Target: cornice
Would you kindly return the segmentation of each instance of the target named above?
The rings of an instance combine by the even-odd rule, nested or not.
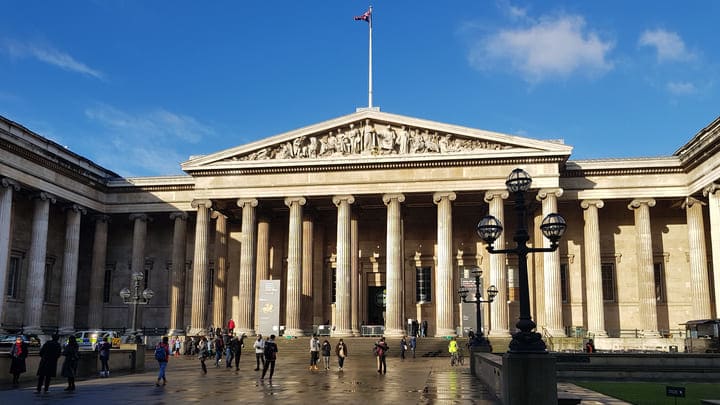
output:
[[[677,157],[665,157],[659,158],[623,159],[572,161],[568,161],[560,174],[560,178],[570,178],[600,176],[652,175],[657,174],[684,174],[688,172]]]

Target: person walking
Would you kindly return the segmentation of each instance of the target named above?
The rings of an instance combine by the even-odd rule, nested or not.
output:
[[[427,337],[428,329],[428,324],[427,320],[423,320],[422,322],[421,329],[421,337]]]
[[[101,363],[101,367],[100,376],[103,377],[109,377],[109,361],[111,345],[108,340],[108,337],[104,337],[102,341],[97,345],[97,350],[99,355],[99,359]]]
[[[175,357],[179,357],[181,352],[181,348],[182,342],[180,338],[178,337],[175,341],[175,343],[173,349],[173,353]]]
[[[159,366],[159,371],[156,383],[156,386],[160,387],[160,382],[162,379],[163,386],[166,385],[166,369],[169,359],[170,354],[170,350],[167,336],[163,336],[162,341],[156,346],[155,353],[155,357],[158,362]]]
[[[335,351],[336,355],[338,358],[338,365],[339,367],[338,371],[343,371],[344,363],[346,357],[348,357],[348,349],[342,338],[341,338],[336,346]]]
[[[216,368],[219,368],[222,360],[223,355],[225,352],[224,341],[222,335],[218,334],[215,337],[214,341],[215,359],[215,364]]]
[[[321,350],[324,362],[325,370],[329,370],[330,368],[330,357],[332,348],[328,340],[326,338],[321,345]]]
[[[411,336],[410,339],[409,344],[410,350],[412,351],[412,355],[414,359],[416,357],[416,353],[417,337],[415,336]]]
[[[234,353],[231,344],[235,336],[230,335],[226,334],[223,338],[223,342],[225,347],[226,365],[226,368],[231,368],[232,366],[232,362],[234,358]]]
[[[44,392],[48,392],[51,380],[51,378],[56,376],[57,366],[58,360],[61,355],[62,349],[59,341],[59,335],[53,334],[51,340],[44,343],[39,352],[40,360],[37,372],[38,380],[36,392],[40,392],[44,385]]]
[[[400,355],[401,361],[404,361],[405,359],[405,353],[408,349],[407,343],[406,336],[404,336],[401,338],[400,345]]]
[[[317,335],[313,334],[310,341],[310,365],[309,370],[318,370],[317,363],[319,359],[320,343]]]
[[[75,381],[79,359],[79,348],[75,336],[70,336],[62,354],[65,358],[62,366],[61,375],[62,376],[67,378],[68,384],[64,391],[73,391],[76,389],[75,385]]]
[[[238,371],[239,369],[239,364],[241,356],[242,350],[244,347],[244,342],[245,334],[243,334],[238,338],[237,334],[234,336],[230,343],[233,354],[235,361],[235,370]]]
[[[207,375],[207,368],[205,362],[209,355],[209,343],[206,337],[202,336],[200,339],[198,347],[198,359],[200,360],[202,373]]]
[[[254,342],[253,346],[255,351],[256,357],[256,367],[253,371],[258,371],[262,363],[264,369],[265,362],[264,355],[264,341],[262,335],[258,334],[257,340]]]
[[[19,380],[20,374],[26,372],[26,359],[28,355],[28,345],[23,340],[22,335],[17,335],[15,341],[11,347],[10,354],[11,359],[9,372],[13,375],[12,386],[15,388],[19,386]]]
[[[378,368],[377,372],[380,374],[386,374],[387,370],[386,357],[387,351],[390,349],[385,341],[385,337],[381,337],[380,340],[375,343],[375,353],[377,360],[377,368]]]
[[[273,333],[268,340],[264,344],[264,356],[265,360],[262,373],[261,380],[264,380],[268,368],[270,369],[269,380],[271,383],[274,372],[278,349],[276,343],[274,342],[275,336]]]

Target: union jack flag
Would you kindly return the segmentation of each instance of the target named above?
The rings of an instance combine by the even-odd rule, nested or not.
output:
[[[355,20],[357,21],[362,20],[368,22],[370,22],[372,12],[371,9],[369,9],[363,14],[359,16],[355,16],[354,19]]]

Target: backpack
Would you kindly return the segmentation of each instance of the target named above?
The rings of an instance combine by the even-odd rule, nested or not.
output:
[[[167,354],[165,348],[162,344],[158,344],[155,349],[155,351],[154,356],[156,360],[161,361],[166,361],[166,358]]]
[[[275,360],[276,358],[276,351],[277,351],[275,342],[267,341],[264,345],[264,357],[268,360]]]
[[[383,356],[385,352],[385,348],[381,345],[378,344],[375,349],[375,352],[377,356],[381,357]]]

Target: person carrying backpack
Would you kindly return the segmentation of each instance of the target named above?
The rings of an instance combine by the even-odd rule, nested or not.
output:
[[[155,358],[159,364],[159,373],[157,379],[156,386],[159,387],[160,386],[160,382],[162,379],[163,386],[166,385],[166,380],[165,373],[170,353],[169,345],[167,336],[162,337],[162,342],[158,343],[155,349]]]
[[[269,367],[270,370],[269,379],[271,383],[274,372],[278,349],[276,343],[274,342],[275,336],[273,333],[264,345],[264,354],[265,362],[263,367],[263,371],[262,375],[260,379],[263,380]]]
[[[389,347],[385,341],[385,337],[381,337],[379,341],[375,343],[374,351],[377,359],[377,365],[378,369],[377,372],[382,374],[386,374],[387,369],[386,360],[386,354],[389,349]]]
[[[97,346],[97,350],[99,355],[99,359],[101,362],[101,366],[100,377],[109,377],[109,360],[111,345],[108,340],[108,337],[104,337],[102,341]]]

